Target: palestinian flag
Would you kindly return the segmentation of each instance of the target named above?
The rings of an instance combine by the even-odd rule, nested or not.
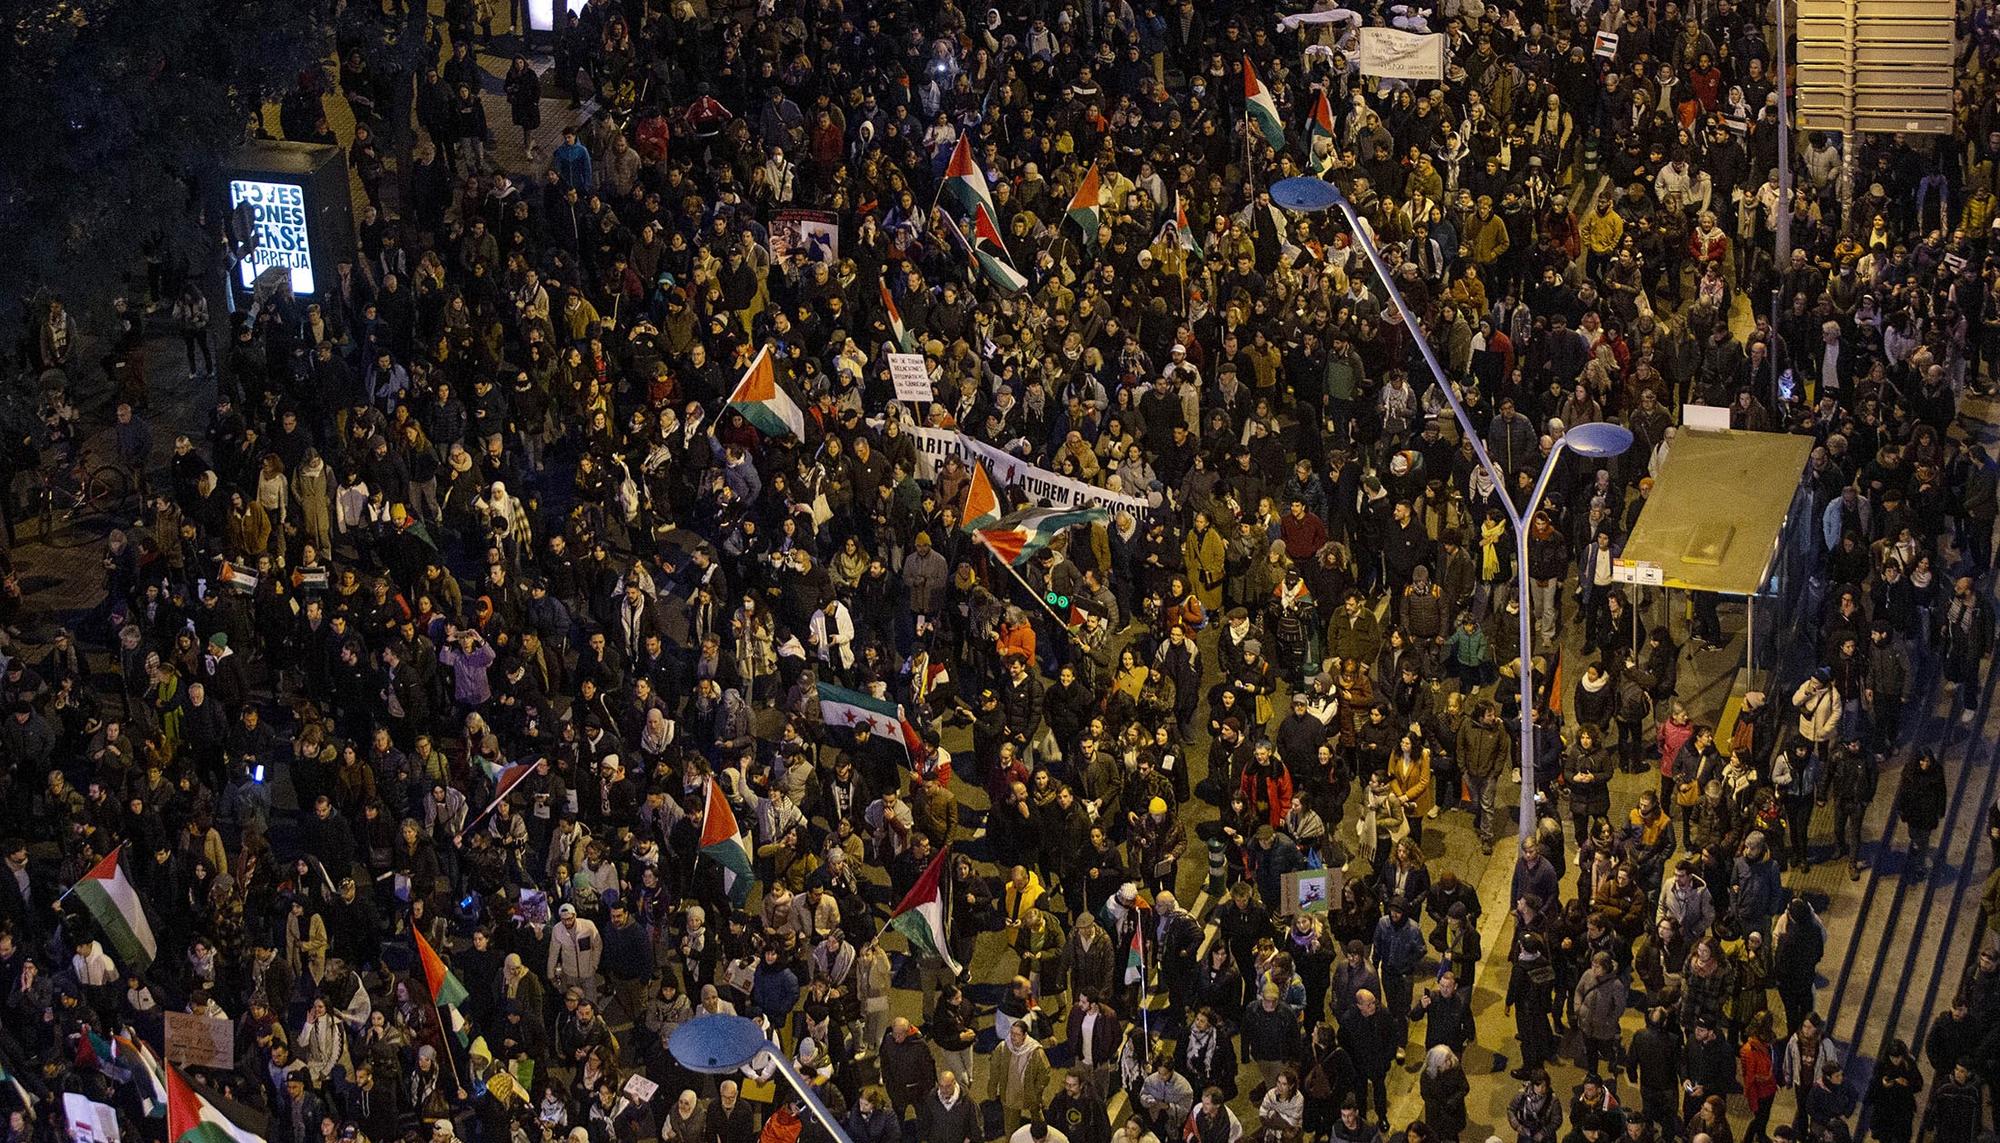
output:
[[[1033,508],[1020,511],[1003,518],[993,526],[976,531],[973,536],[995,556],[1014,567],[1019,567],[1067,528],[1078,525],[1101,522],[1109,518],[1109,511],[1102,507],[1077,509]]]
[[[1028,281],[1012,264],[1011,256],[1007,251],[1001,236],[987,211],[982,207],[975,210],[973,224],[973,237],[970,248],[975,262],[991,282],[1005,294],[1017,293],[1026,287]],[[991,252],[997,249],[998,255]]]
[[[805,423],[802,411],[778,382],[774,363],[768,344],[753,359],[728,399],[728,405],[740,413],[765,435],[775,437],[788,434],[799,439],[805,438]]]
[[[1205,255],[1197,233],[1189,224],[1182,201],[1177,192],[1175,216],[1166,223],[1156,241],[1171,243],[1196,260],[1205,260]]]
[[[158,952],[155,939],[136,891],[118,865],[122,846],[105,857],[71,889],[91,914],[105,940],[129,969],[142,972],[149,968]]]
[[[945,901],[940,884],[950,848],[948,844],[936,854],[920,878],[903,898],[889,918],[889,925],[906,938],[913,952],[935,956],[955,975],[963,970],[950,954],[946,930]]]
[[[746,903],[754,878],[750,852],[732,810],[717,781],[710,778],[699,839],[699,852],[724,868],[724,886],[735,906],[740,907]]]
[[[1246,116],[1275,150],[1285,146],[1285,133],[1275,100],[1268,89],[1259,81],[1248,54],[1244,58],[1244,96]]]
[[[986,178],[974,159],[968,137],[961,135],[948,163],[939,192],[948,194],[968,213],[982,206],[990,214],[996,212]]]
[[[1099,169],[1094,161],[1068,205],[1065,216],[1080,229],[1085,245],[1095,249],[1099,242],[1099,230],[1102,219],[1102,207]]]
[[[114,1083],[123,1084],[131,1079],[132,1074],[129,1068],[115,1062],[116,1050],[109,1039],[86,1027],[76,1038],[75,1051],[75,1064],[78,1069],[96,1070],[111,1079]]]
[[[895,346],[900,352],[910,352],[912,344],[911,336],[907,330],[886,281],[878,281],[881,301]]]
[[[1123,981],[1127,984],[1137,983],[1143,986],[1146,976],[1144,952],[1144,925],[1134,925],[1131,939],[1126,952]]]
[[[218,574],[218,583],[248,593],[254,593],[259,583],[258,575],[242,566],[225,560],[221,563]]]
[[[413,928],[419,958],[431,1003],[437,1007],[458,1007],[468,996],[467,990],[420,931]]]
[[[131,1058],[137,1066],[133,1076],[144,1080],[141,1097],[142,1106],[149,1117],[164,1117],[166,1113],[167,1095],[162,1065],[149,1046],[128,1027],[126,1033],[113,1038],[120,1056]]]
[[[167,1114],[167,1143],[265,1143],[260,1136],[233,1123],[212,1103],[198,1093],[179,1068],[170,1067],[166,1070]]]
[[[1333,165],[1337,152],[1334,122],[1329,97],[1323,88],[1318,96],[1311,119],[1308,144],[1309,150],[1308,158],[1315,170],[1321,173]],[[1315,159],[1312,153],[1317,152],[1323,141],[1325,145],[1324,154]]]
[[[975,459],[971,464],[971,476],[961,510],[959,527],[961,531],[973,532],[993,524],[1000,519],[1001,515],[998,497],[982,464]]]

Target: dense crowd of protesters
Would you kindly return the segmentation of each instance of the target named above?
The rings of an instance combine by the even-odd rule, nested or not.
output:
[[[763,1058],[725,1082],[681,1070],[664,1046],[675,1027],[708,1011],[759,1019],[860,1143],[1381,1141],[1398,1064],[1422,1104],[1407,1143],[1448,1143],[1489,1127],[1530,1143],[1846,1142],[1862,1127],[1887,1143],[1972,1143],[2000,1060],[2000,958],[1989,949],[1922,1045],[1892,1044],[1859,1086],[1815,1009],[1824,926],[1784,873],[1832,857],[1857,877],[1889,848],[1863,828],[1887,762],[1916,878],[1949,807],[1928,700],[1941,679],[1970,719],[1990,646],[1994,465],[1954,431],[1961,394],[1989,388],[2000,349],[1992,6],[1967,13],[1960,132],[1952,139],[1862,138],[1845,207],[1837,139],[1800,133],[1791,201],[1779,192],[1776,100],[1764,14],[1735,0],[1365,7],[1358,18],[1445,34],[1450,64],[1440,82],[1364,78],[1339,24],[1283,29],[1270,8],[1129,0],[994,7],[590,0],[566,16],[547,69],[516,58],[502,88],[520,148],[489,117],[479,45],[517,14],[452,0],[409,94],[358,48],[342,54],[337,94],[308,81],[281,105],[283,137],[332,140],[330,106],[352,111],[359,237],[317,296],[234,309],[214,345],[198,285],[166,298],[191,371],[217,385],[207,422],[160,426],[121,404],[112,430],[118,462],[147,479],[142,524],[110,537],[102,601],[48,649],[6,660],[0,1065],[23,1086],[6,1141],[60,1139],[63,1091],[119,1106],[129,1137],[160,1138],[141,1086],[83,1062],[93,1032],[157,1039],[167,1010],[232,1020],[237,1066],[189,1074],[272,1139],[784,1143],[821,1133]],[[1678,697],[1682,664],[1726,642],[1713,597],[1696,596],[1686,647],[1610,574],[1690,401],[1729,406],[1732,427],[1810,435],[1804,662],[1719,732]],[[1012,576],[959,527],[971,472],[919,456],[913,427],[948,427],[1068,478],[1148,503],[1073,529]],[[1503,497],[1524,496],[1567,425],[1625,424],[1636,446],[1611,462],[1563,457],[1528,541],[1535,646],[1521,648]],[[1503,898],[1438,858],[1444,833],[1505,836],[1523,727],[1537,739],[1539,820]],[[118,850],[161,950],[150,967],[114,963],[62,890]],[[1419,321],[1402,319],[1342,228],[1273,207],[1270,179],[1323,170],[1365,215]],[[886,912],[948,846],[949,944],[962,975],[881,935]],[[964,143],[1024,289],[1008,294],[968,256],[963,202],[944,174]],[[765,346],[805,432],[767,435],[725,400]],[[750,834],[757,886],[746,902],[699,848],[711,787]],[[823,727],[818,683],[901,704],[916,743]],[[884,354],[900,324],[931,363],[934,404],[895,403]],[[30,343],[38,366],[73,370],[84,330],[57,304]],[[827,212],[838,253],[772,252],[788,209]],[[1482,468],[1415,349],[1433,346],[1501,477]],[[1518,1087],[1501,1127],[1467,1104],[1497,1054]],[[1246,128],[1245,66],[1276,97],[1286,145]],[[547,157],[536,149],[545,95],[588,100]],[[448,1012],[431,1004],[419,935],[468,991]],[[1225,890],[1204,918],[1186,911],[1214,844]],[[1093,237],[1066,208],[1094,165],[1103,209]],[[1293,875],[1324,873],[1327,910],[1298,913]],[[1503,973],[1505,1022],[1472,1002],[1484,972]],[[1524,720],[1512,682],[1528,658],[1545,692]],[[1773,228],[1789,210],[1792,256],[1773,265]],[[145,352],[135,318],[120,310],[121,353]]]

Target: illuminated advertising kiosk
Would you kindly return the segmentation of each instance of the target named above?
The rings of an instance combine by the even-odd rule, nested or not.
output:
[[[292,293],[300,298],[314,297],[331,286],[337,259],[354,251],[351,193],[345,155],[338,146],[257,139],[240,148],[223,169],[221,189],[234,232],[241,238],[254,232],[256,244],[237,266],[233,284],[238,292],[248,295],[260,275],[278,266],[290,269]]]

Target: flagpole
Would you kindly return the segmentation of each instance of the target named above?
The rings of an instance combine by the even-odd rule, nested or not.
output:
[[[76,883],[74,883],[53,903],[52,907],[57,907],[73,893],[75,888],[88,877],[80,877]],[[109,856],[113,859],[114,867],[118,867],[120,863],[116,860],[123,847],[123,841],[114,848]]]
[[[495,798],[475,816],[466,823],[454,836],[454,843],[462,842],[475,826],[484,820],[486,816],[494,811],[501,802],[505,800],[534,769],[532,765],[503,790],[498,791]]]
[[[1059,628],[1079,649],[1089,651],[1070,629],[1068,619],[1057,613],[1042,595],[1036,592],[1033,588],[1008,561],[1000,557],[988,547],[989,553],[1037,602],[1041,606],[1058,622]]]
[[[437,1018],[441,1053],[447,1058],[455,1091],[465,1091],[464,1085],[457,1068],[455,1054],[452,1047],[453,1032],[444,1013],[444,1006],[433,992],[433,1011]],[[421,954],[422,948],[428,945],[427,938],[423,937],[413,914],[410,919],[412,939],[419,952],[418,972],[425,975],[424,982],[427,992],[431,986]]]

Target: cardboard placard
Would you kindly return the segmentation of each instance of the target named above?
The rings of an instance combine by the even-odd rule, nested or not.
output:
[[[1302,870],[1284,875],[1279,913],[1286,916],[1305,914],[1314,915],[1328,913],[1333,896],[1343,889],[1345,876],[1340,870],[1321,869]]]
[[[890,373],[897,400],[928,403],[934,400],[933,386],[927,370],[925,358],[922,354],[892,352],[887,355]]]
[[[660,1087],[657,1083],[638,1073],[634,1073],[628,1079],[621,1090],[636,1104],[649,1104]]]
[[[1617,53],[1619,44],[1619,37],[1617,33],[1609,32],[1599,32],[1595,35],[1593,53],[1596,57],[1604,59],[1614,59]]]
[[[233,1027],[228,1019],[170,1011],[165,1012],[165,1059],[176,1066],[213,1068],[227,1070],[235,1066]]]

